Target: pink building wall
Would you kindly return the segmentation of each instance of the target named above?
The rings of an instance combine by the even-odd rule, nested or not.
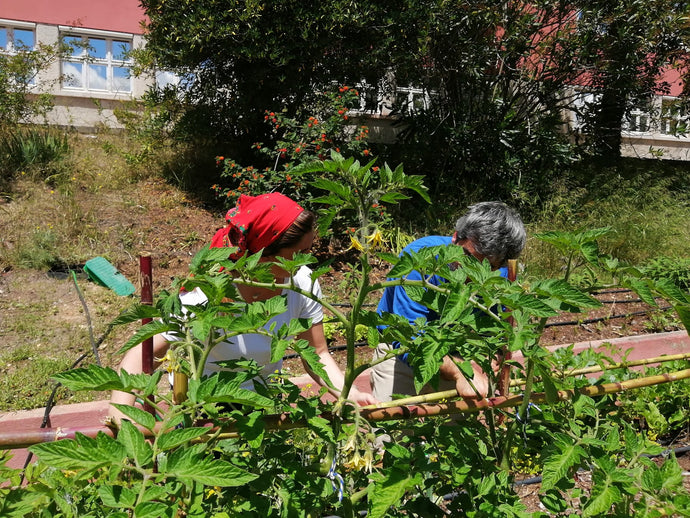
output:
[[[139,4],[139,0],[0,0],[0,18],[30,22],[79,27],[137,34],[143,33],[141,23],[145,18],[144,12]]]

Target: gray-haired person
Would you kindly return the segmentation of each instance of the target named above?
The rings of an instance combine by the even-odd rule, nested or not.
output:
[[[502,276],[508,277],[507,260],[517,258],[525,246],[526,233],[522,220],[516,211],[501,202],[482,202],[470,206],[465,214],[457,220],[454,236],[426,236],[411,243],[401,253],[417,252],[422,249],[437,246],[461,246],[467,255],[471,255],[480,261],[488,260],[493,270],[500,270]],[[380,402],[391,401],[393,394],[415,395],[413,370],[407,362],[407,354],[392,357],[371,368],[371,384],[374,397]],[[406,317],[411,324],[420,317],[430,321],[437,317],[432,310],[410,299],[402,286],[394,286],[385,289],[377,310],[380,314],[389,313]],[[439,390],[455,389],[462,397],[474,397],[476,393],[451,358],[445,357],[440,369]],[[488,388],[488,378],[476,364],[474,370],[473,384],[482,395],[486,395]],[[398,343],[380,343],[376,350],[375,359],[380,358],[401,345]],[[414,271],[406,279],[421,280],[420,272]],[[435,276],[426,280],[437,285],[445,280]],[[422,393],[432,391],[431,387],[423,387]]]

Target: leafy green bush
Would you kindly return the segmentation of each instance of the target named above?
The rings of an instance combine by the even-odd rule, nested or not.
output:
[[[299,202],[308,202],[317,192],[308,184],[312,178],[296,174],[294,170],[296,166],[329,157],[331,151],[367,158],[372,154],[368,146],[368,129],[364,126],[354,126],[349,120],[348,110],[359,106],[359,91],[346,85],[331,91],[324,92],[314,105],[306,107],[298,117],[288,117],[284,112],[266,110],[264,120],[271,128],[276,143],[271,147],[258,142],[253,145],[258,163],[269,164],[264,167],[258,165],[242,166],[236,160],[222,156],[215,157],[217,165],[222,165],[221,184],[213,184],[212,189],[218,198],[224,200],[227,207],[233,206],[241,194],[255,195],[277,190]]]
[[[678,288],[686,291],[690,291],[690,258],[681,258],[659,257],[648,262],[641,268],[645,275],[653,279],[658,280],[664,278],[671,280]]]

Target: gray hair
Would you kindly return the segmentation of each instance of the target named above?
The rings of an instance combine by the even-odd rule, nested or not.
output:
[[[478,203],[470,206],[465,214],[457,220],[455,227],[458,240],[470,239],[477,251],[497,264],[504,266],[508,259],[517,259],[526,244],[526,232],[522,220],[517,212],[503,203],[493,201]]]

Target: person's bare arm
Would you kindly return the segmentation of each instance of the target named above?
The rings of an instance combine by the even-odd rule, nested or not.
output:
[[[123,370],[131,374],[138,374],[143,372],[142,357],[142,344],[140,344],[126,352],[120,364],[118,370]],[[114,403],[132,406],[135,404],[135,396],[129,393],[117,391],[113,391],[111,396],[109,412],[110,416],[117,422],[125,416],[112,405]],[[153,352],[154,358],[164,356],[169,347],[169,342],[164,339],[162,335],[155,335],[153,342]]]
[[[299,338],[307,340],[314,347],[329,378],[336,390],[332,389],[319,377],[310,370],[305,363],[305,367],[317,383],[328,388],[329,392],[338,397],[345,381],[342,371],[333,358],[328,350],[327,342],[323,330],[323,323],[318,323],[313,325],[310,329],[299,335]],[[358,404],[363,406],[377,403],[377,401],[371,394],[359,391],[354,385],[347,396]]]

